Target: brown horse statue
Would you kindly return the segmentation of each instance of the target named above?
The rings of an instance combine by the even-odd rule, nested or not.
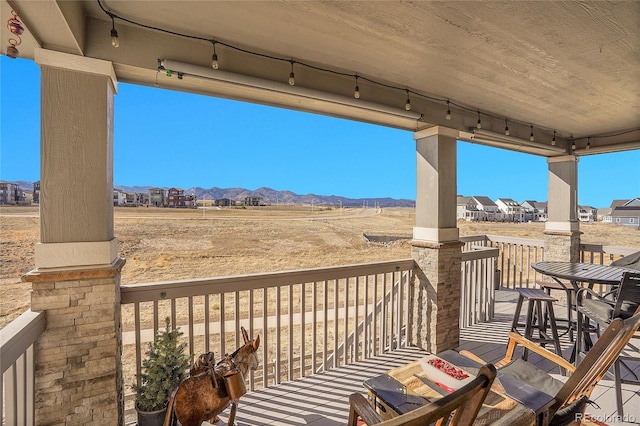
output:
[[[248,371],[257,369],[258,365],[257,352],[260,340],[259,336],[254,340],[250,340],[246,330],[241,326],[244,344],[230,355],[226,354],[215,366],[212,352],[201,355],[196,361],[191,369],[191,375],[180,383],[171,396],[164,422],[164,426],[200,426],[205,419],[214,422],[218,421],[217,416],[232,404],[228,425],[233,425],[238,400],[246,391],[244,384],[244,379]]]

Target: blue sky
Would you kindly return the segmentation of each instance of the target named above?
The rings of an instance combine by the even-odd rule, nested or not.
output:
[[[114,184],[131,186],[202,187],[242,187],[253,190],[263,186],[302,194],[337,195],[354,198],[383,197],[415,199],[415,143],[411,132],[252,104],[121,83],[115,101]],[[12,60],[2,56],[0,60],[0,111],[2,119],[0,133],[0,180],[39,180],[39,68],[33,61],[20,59]],[[458,142],[458,193],[464,195],[483,195],[491,198],[508,197],[518,201],[547,199],[547,164],[545,158],[462,142]],[[578,168],[580,204],[601,207],[609,206],[613,199],[628,199],[640,196],[640,149],[628,152],[581,157]],[[158,153],[174,160],[158,160]]]

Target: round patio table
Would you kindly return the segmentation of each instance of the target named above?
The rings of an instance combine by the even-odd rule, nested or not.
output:
[[[624,272],[636,272],[628,268],[595,264],[555,261],[543,261],[532,264],[532,268],[538,272],[548,276],[559,282],[560,278],[571,282],[575,290],[579,289],[578,283],[586,283],[592,288],[595,283],[614,285],[619,284],[622,279]]]
[[[632,269],[621,267],[596,264],[558,261],[540,261],[532,264],[532,268],[536,271],[542,274],[550,277],[567,289],[573,291],[574,295],[581,287],[580,283],[586,283],[589,288],[593,288],[594,284],[619,285],[625,272],[638,272]],[[577,351],[577,346],[578,342],[576,341],[573,346],[570,358],[570,362],[578,362]],[[588,333],[583,333],[585,348],[590,348],[592,344]],[[571,303],[571,308],[577,311],[577,302],[576,297],[572,297],[567,303]],[[569,319],[569,329],[577,330],[578,324],[582,322],[579,318],[576,324]],[[561,280],[567,280],[571,283],[571,287],[567,287]]]

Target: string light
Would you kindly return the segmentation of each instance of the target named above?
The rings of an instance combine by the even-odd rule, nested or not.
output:
[[[288,81],[289,85],[294,86],[295,84],[295,77],[293,69],[294,61],[292,60],[290,60],[291,68],[291,72],[290,72]]]
[[[586,150],[589,150],[591,146],[590,145],[590,137],[588,137],[586,148]]]
[[[506,118],[505,119],[505,127],[504,134],[508,136],[510,135],[509,127],[508,126],[508,122]]]
[[[392,90],[405,90],[407,94],[406,110],[410,110],[409,89],[388,84],[361,76],[320,67],[291,59],[264,54],[235,46],[231,44],[200,36],[183,33],[141,23],[126,17],[120,16],[106,9],[100,0],[96,0],[101,10],[112,20],[111,39],[113,47],[119,47],[118,33],[115,27],[116,18],[136,26],[193,40],[197,40],[212,43],[213,49],[211,60],[212,69],[218,69],[219,64],[217,60],[216,43],[233,50],[265,59],[284,62],[290,62],[291,68],[288,81],[291,86],[295,85],[295,77],[293,69],[294,63],[321,72],[329,73],[345,77],[355,77],[356,81],[354,93],[354,97],[359,99],[359,90],[358,79],[362,78],[371,83]],[[449,100],[418,93],[412,91],[412,94],[431,101],[446,103],[447,107],[445,120],[451,120],[451,103],[462,110],[472,113],[473,109],[464,105],[458,104]],[[18,37],[24,29],[16,11],[12,11],[13,18],[9,19],[7,27]],[[16,47],[22,40],[10,39],[6,55],[11,58],[17,57],[19,52]],[[477,130],[482,128],[480,111],[476,110],[478,117],[476,125]],[[551,144],[556,145],[556,133],[554,129]],[[599,138],[619,136],[620,135],[598,135]],[[531,124],[531,131],[530,140],[533,140],[533,124]],[[171,77],[171,70],[166,70],[167,77]],[[484,114],[490,117],[500,119],[490,114]],[[509,127],[505,126],[505,135]],[[575,149],[575,141],[572,148]],[[631,130],[636,132],[640,129]]]
[[[212,42],[213,48],[212,61],[211,63],[212,69],[216,70],[219,69],[219,65],[218,58],[216,50],[216,43],[217,43],[214,39]]]
[[[115,23],[114,16],[113,14],[110,15],[112,22],[111,37],[111,41],[112,45],[114,48],[118,48],[120,44],[119,41],[118,33],[115,27]]]
[[[533,125],[531,125],[530,128],[531,129],[529,139],[531,142],[535,141],[535,139],[533,131]]]
[[[571,149],[574,150],[576,149],[576,145],[572,134],[570,138],[571,142]]]

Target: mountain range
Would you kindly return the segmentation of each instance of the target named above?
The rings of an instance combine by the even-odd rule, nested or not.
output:
[[[261,197],[265,203],[272,204],[310,204],[358,207],[366,206],[371,207],[415,207],[415,201],[407,199],[394,199],[389,197],[379,198],[351,198],[335,195],[299,194],[286,190],[279,191],[271,188],[263,187],[253,190],[242,188],[225,188],[213,187],[208,189],[200,187],[193,187],[185,190],[186,195],[195,193],[197,199],[213,200],[225,198],[240,201],[245,199],[245,197]],[[140,186],[124,186],[120,185],[115,187],[126,192],[145,192],[152,187]]]
[[[377,198],[351,198],[335,195],[299,194],[286,190],[281,191],[263,187],[253,190],[242,188],[225,188],[213,187],[208,189],[200,187],[193,187],[185,190],[186,195],[195,193],[197,199],[213,200],[225,198],[241,201],[250,196],[255,197],[262,197],[265,203],[276,204],[310,204],[358,207],[366,206],[371,207],[415,207],[415,201],[408,199],[394,199],[389,197]],[[116,185],[113,187],[125,192],[146,193],[153,186],[136,186]],[[33,190],[33,183],[26,181],[11,181],[24,190]]]

